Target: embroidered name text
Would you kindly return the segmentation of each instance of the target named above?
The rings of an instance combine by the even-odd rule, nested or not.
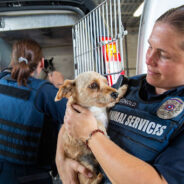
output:
[[[139,130],[148,134],[156,135],[157,136],[161,136],[166,128],[167,128],[167,126],[156,123],[152,121],[135,116],[131,115],[128,115],[121,112],[111,111],[110,114],[110,120],[112,120],[119,123],[133,128]]]

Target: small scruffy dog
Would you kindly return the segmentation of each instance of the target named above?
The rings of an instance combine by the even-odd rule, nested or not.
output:
[[[65,80],[64,84],[60,87],[55,98],[55,101],[58,101],[65,97],[69,99],[68,103],[77,104],[90,109],[93,114],[97,120],[98,128],[105,132],[106,137],[107,136],[106,129],[108,121],[107,115],[106,108],[114,106],[119,100],[125,94],[127,90],[127,86],[126,84],[117,90],[109,86],[108,85],[107,79],[98,73],[92,71],[88,72],[81,73],[75,80]],[[96,168],[98,164],[92,153],[83,142],[72,137],[68,134],[65,129],[63,135],[63,141],[65,156],[76,160],[89,169],[94,173],[93,178],[88,178],[79,173],[78,177],[81,184],[99,184],[102,179],[102,174],[97,172]]]

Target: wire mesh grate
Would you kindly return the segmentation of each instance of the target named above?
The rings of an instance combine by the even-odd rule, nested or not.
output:
[[[75,78],[79,74],[86,71],[95,71],[103,75],[106,75],[108,79],[110,85],[115,83],[120,74],[124,74],[123,49],[123,38],[128,33],[124,29],[121,18],[121,0],[106,0],[97,7],[87,15],[80,20],[77,24],[73,26],[73,42],[74,52],[75,74]]]

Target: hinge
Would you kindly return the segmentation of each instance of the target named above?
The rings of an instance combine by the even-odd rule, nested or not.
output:
[[[76,62],[74,66],[75,70],[79,69],[78,68],[78,64]]]
[[[0,18],[0,28],[4,28],[5,26],[4,20],[1,16]]]

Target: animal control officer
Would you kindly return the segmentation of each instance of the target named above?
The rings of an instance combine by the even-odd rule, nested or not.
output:
[[[112,140],[105,137],[100,131],[96,131],[97,127],[96,120],[88,110],[80,106],[75,105],[67,107],[65,118],[65,126],[71,135],[84,141],[88,140],[88,145],[91,150],[103,169],[110,181],[106,180],[104,183],[127,184],[184,184],[184,156],[183,152],[184,148],[184,71],[184,4],[183,6],[169,10],[157,19],[150,36],[148,40],[149,46],[146,56],[147,74],[131,77],[128,83],[129,85],[127,93],[110,111],[110,120],[108,130],[108,134]],[[67,179],[72,183],[77,183],[74,173],[72,171],[84,173],[84,167],[74,161],[60,158],[62,156],[62,144],[58,144],[57,157],[57,164],[62,179],[67,183]],[[60,172],[65,169],[70,168],[71,172]]]
[[[54,164],[55,160],[55,155],[57,135],[60,125],[63,121],[66,104],[66,99],[64,99],[59,102],[55,103],[54,99],[58,89],[56,88],[50,83],[44,80],[36,79],[44,66],[44,62],[41,47],[34,40],[19,40],[13,45],[12,56],[10,66],[12,67],[11,72],[5,71],[0,73],[0,151],[0,184],[52,184],[52,177],[48,174]]]

